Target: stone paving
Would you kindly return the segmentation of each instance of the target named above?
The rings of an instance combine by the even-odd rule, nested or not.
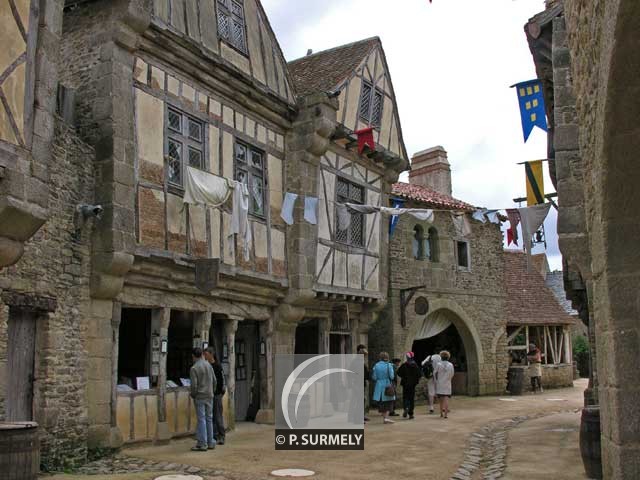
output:
[[[174,440],[169,445],[157,446],[144,445],[128,448],[113,456],[94,461],[78,469],[70,476],[58,476],[54,480],[111,480],[110,475],[124,474],[122,480],[150,480],[164,473],[196,474],[208,480],[260,480],[269,478],[269,471],[278,468],[306,467],[317,472],[314,478],[327,479],[348,478],[352,480],[382,478],[394,472],[399,478],[419,478],[423,480],[492,480],[505,478],[512,450],[520,449],[516,461],[525,465],[530,442],[539,443],[542,433],[533,431],[535,424],[562,412],[570,412],[568,423],[575,432],[580,418],[575,412],[579,411],[584,385],[577,382],[576,387],[542,395],[505,398],[492,397],[456,398],[450,418],[444,421],[432,415],[426,415],[418,410],[414,421],[398,421],[395,425],[385,426],[377,416],[366,426],[365,454],[347,456],[343,453],[329,452],[274,452],[271,447],[273,431],[267,426],[244,424],[229,435],[229,444],[205,454],[190,452],[191,439]],[[572,445],[566,445],[566,437],[545,437],[547,455],[553,455],[557,465],[575,465],[581,463],[575,438],[571,439]],[[516,446],[509,442],[510,433],[518,438]],[[528,428],[534,433],[525,433]]]

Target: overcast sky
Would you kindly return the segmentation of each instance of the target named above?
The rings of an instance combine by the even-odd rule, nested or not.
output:
[[[405,144],[409,154],[440,144],[447,150],[452,169],[453,195],[460,199],[479,206],[502,209],[516,206],[511,199],[525,195],[524,167],[516,163],[546,157],[546,133],[536,128],[525,145],[523,139],[516,93],[509,85],[537,77],[523,28],[527,20],[544,9],[544,0],[434,0],[431,5],[428,0],[261,0],[288,61],[297,58],[312,48],[314,52],[373,36],[379,36],[382,40],[396,95]],[[552,208],[545,224],[548,240],[547,254],[552,269],[561,269],[561,258],[557,246],[556,211]],[[546,174],[546,193],[554,189]],[[539,246],[534,252],[544,251]]]

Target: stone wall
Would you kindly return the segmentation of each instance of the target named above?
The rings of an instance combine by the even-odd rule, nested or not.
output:
[[[573,365],[564,364],[562,365],[543,365],[542,378],[542,382],[543,388],[561,388],[573,386]]]
[[[371,360],[376,360],[378,351],[387,350],[392,357],[399,357],[410,348],[425,319],[425,315],[418,315],[415,311],[415,299],[420,296],[426,297],[430,304],[429,314],[439,309],[447,311],[463,339],[470,367],[470,391],[474,394],[500,393],[504,391],[508,366],[505,331],[506,326],[501,233],[497,225],[471,221],[473,233],[468,237],[471,265],[469,270],[457,268],[455,248],[456,235],[449,212],[436,212],[433,226],[437,229],[439,257],[437,262],[414,259],[412,245],[415,225],[421,225],[425,234],[431,225],[418,221],[410,216],[402,216],[391,238],[389,246],[390,270],[390,286],[387,306],[369,332]],[[425,285],[418,290],[406,308],[406,327],[401,325],[400,290]],[[475,366],[471,367],[473,354],[478,356]]]
[[[94,186],[93,165],[94,151],[80,140],[73,129],[57,120],[52,160],[50,168],[49,220],[25,246],[25,253],[19,264],[0,270],[0,293],[4,300],[13,295],[23,294],[37,304],[39,299],[52,299],[57,306],[53,312],[43,315],[38,321],[36,329],[36,369],[34,419],[42,427],[42,463],[47,467],[59,467],[84,461],[86,457],[87,407],[85,400],[86,371],[87,367],[85,340],[87,333],[87,307],[89,298],[90,242],[93,220],[88,221],[79,231],[74,224],[74,215],[77,204],[92,203]],[[9,306],[0,302],[0,385],[5,386],[7,354],[7,329]],[[4,399],[6,392],[0,390],[0,420],[4,418]]]

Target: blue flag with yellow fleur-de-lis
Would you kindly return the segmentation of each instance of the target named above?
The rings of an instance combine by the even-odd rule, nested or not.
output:
[[[523,132],[525,142],[527,141],[534,127],[537,126],[546,131],[548,130],[542,85],[539,79],[532,80],[518,83],[511,86],[516,88],[520,109]]]

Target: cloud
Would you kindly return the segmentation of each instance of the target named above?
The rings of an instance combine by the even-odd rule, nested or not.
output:
[[[442,145],[448,152],[451,165],[454,196],[470,203],[491,208],[508,208],[516,206],[513,199],[524,195],[524,167],[517,163],[546,157],[546,133],[536,129],[527,143],[523,143],[516,93],[509,85],[537,77],[523,28],[527,20],[544,8],[544,1],[522,1],[436,0],[431,4],[426,0],[404,0],[398,3],[384,0],[264,0],[263,4],[288,60],[303,56],[309,48],[318,51],[372,36],[379,36],[383,43],[395,90],[405,143],[409,154],[436,145]],[[560,268],[554,215],[550,215],[545,225],[548,239],[548,251],[555,268]]]

